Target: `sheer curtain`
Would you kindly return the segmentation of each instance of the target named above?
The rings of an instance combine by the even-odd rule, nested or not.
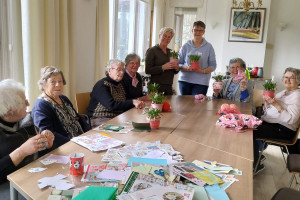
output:
[[[23,53],[24,59],[24,72],[26,91],[26,95],[32,105],[37,97],[40,95],[37,85],[40,75],[40,69],[47,65],[53,65],[58,67],[62,70],[67,81],[68,82],[64,89],[64,94],[70,97],[75,96],[76,81],[74,79],[75,72],[71,69],[69,64],[70,62],[69,49],[70,45],[69,41],[68,22],[68,0],[47,0],[43,1],[37,0],[21,0],[22,24]]]
[[[17,1],[5,0],[1,0],[0,3],[0,80],[8,78],[12,78],[20,82],[24,83],[23,59],[21,22],[20,1],[16,0]]]

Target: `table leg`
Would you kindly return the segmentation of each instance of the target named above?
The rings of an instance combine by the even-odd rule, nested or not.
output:
[[[15,187],[14,187],[12,183],[10,183],[10,199],[13,200],[18,200],[18,192]]]

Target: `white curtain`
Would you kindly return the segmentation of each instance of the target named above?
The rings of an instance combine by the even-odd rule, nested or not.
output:
[[[96,39],[95,62],[95,73],[94,78],[95,82],[104,77],[105,77],[105,68],[106,64],[109,59],[109,30],[109,2],[106,0],[98,0],[97,3],[97,7],[96,32],[96,36],[95,41]]]
[[[154,0],[153,17],[153,23],[152,40],[152,46],[156,45],[157,44],[159,40],[159,36],[158,34],[160,30],[160,29],[164,27],[164,14],[165,4],[165,0]]]
[[[75,73],[70,67],[69,63],[70,61],[69,52],[70,42],[69,44],[68,17],[68,0],[21,0],[22,20],[22,37],[23,41],[24,71],[24,77],[26,89],[26,95],[31,104],[31,109],[34,102],[41,92],[38,89],[37,85],[40,75],[40,69],[45,66],[50,65],[56,66],[62,70],[68,84],[64,88],[64,94],[72,100],[75,95],[76,82],[73,77]]]
[[[12,78],[20,82],[24,83],[23,60],[22,45],[21,16],[20,1],[5,0],[1,0],[0,3],[0,43],[1,41],[0,48],[0,80],[8,78]]]

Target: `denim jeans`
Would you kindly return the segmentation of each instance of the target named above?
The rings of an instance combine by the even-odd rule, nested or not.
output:
[[[207,94],[208,86],[204,85],[190,83],[183,81],[179,81],[178,84],[179,82],[179,87],[181,95],[192,95],[201,94],[205,95]]]

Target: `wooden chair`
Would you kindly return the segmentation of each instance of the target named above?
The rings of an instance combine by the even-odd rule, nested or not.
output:
[[[258,89],[254,89],[253,92],[253,105],[255,109],[256,113],[255,112],[256,117],[259,117],[260,119],[261,115],[262,108],[263,102],[263,90]]]
[[[90,102],[90,92],[86,92],[84,93],[76,93],[75,99],[76,101],[76,108],[78,113],[81,114],[87,114],[87,108]]]
[[[300,133],[300,128],[298,127],[297,131],[293,139],[291,140],[282,139],[278,139],[260,138],[256,139],[259,140],[263,141],[263,145],[262,150],[261,150],[259,155],[258,162],[257,162],[253,173],[255,176],[256,171],[261,159],[262,154],[265,148],[266,144],[271,145],[275,145],[280,147],[281,148],[281,152],[284,160],[287,165],[287,162],[284,155],[283,149],[284,147],[288,156],[289,154],[289,152],[287,146],[291,146],[295,144],[297,142],[298,136]]]
[[[76,107],[78,114],[85,116],[85,117],[87,120],[90,126],[91,124],[90,119],[87,115],[87,108],[90,102],[90,92],[86,92],[84,93],[76,93],[75,97],[76,103]]]
[[[288,154],[287,161],[287,167],[290,173],[294,173],[293,174],[290,181],[289,187],[291,187],[292,184],[295,177],[296,183],[297,185],[298,183],[297,179],[296,174],[299,174],[300,176],[300,154],[290,154],[289,156]],[[298,191],[300,187],[300,186],[299,184]]]

